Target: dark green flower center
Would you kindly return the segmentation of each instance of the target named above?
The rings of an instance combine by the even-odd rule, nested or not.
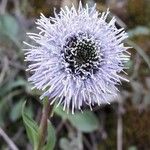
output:
[[[65,60],[68,64],[68,68],[70,72],[76,75],[82,76],[80,77],[91,75],[89,74],[94,73],[98,70],[98,66],[100,61],[99,50],[99,48],[94,41],[86,36],[84,36],[81,34],[82,35],[74,36],[73,36],[67,39],[64,48],[64,58]]]

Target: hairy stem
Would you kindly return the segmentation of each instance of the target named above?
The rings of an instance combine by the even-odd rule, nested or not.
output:
[[[48,100],[47,99],[43,105],[42,115],[40,124],[39,129],[39,142],[37,148],[37,150],[42,150],[42,148],[45,143],[47,132],[47,127],[48,119],[51,115],[52,113],[53,107],[54,106],[50,105],[50,101]]]

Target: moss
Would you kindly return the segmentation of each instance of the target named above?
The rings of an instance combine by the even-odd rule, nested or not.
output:
[[[116,148],[116,140],[117,136],[116,138],[117,129],[116,131],[117,127],[117,119],[115,110],[116,108],[116,104],[113,104],[113,106],[106,106],[104,112],[105,110],[105,125],[104,123],[106,134],[107,134],[107,138],[101,141],[101,143],[99,143],[98,148],[100,150],[115,150]],[[113,108],[114,106],[114,110]]]
[[[127,101],[126,100],[125,107],[126,112],[123,116],[123,149],[128,149],[130,146],[135,145],[136,145],[137,149],[142,150],[148,150],[149,146],[150,148],[150,142],[149,144],[150,138],[150,123],[149,118],[150,114],[150,110],[144,110],[143,112],[139,112],[137,108],[133,105]],[[117,130],[117,116],[115,112],[111,109],[109,107],[109,111],[107,110],[105,110],[106,114],[105,123],[105,130],[107,134],[107,138],[99,143],[98,148],[100,150],[115,150],[117,146],[116,144],[117,142],[117,134],[116,136]],[[116,106],[115,109],[117,108]]]
[[[128,0],[127,8],[128,14],[129,15],[128,18],[130,21],[129,20],[129,25],[130,27],[134,27],[138,25],[142,25],[149,24],[150,22],[149,23],[150,17],[149,13],[150,9],[150,5],[149,1],[145,0]]]
[[[136,145],[138,149],[147,150],[150,146],[150,142],[149,144],[150,138],[150,123],[149,118],[150,114],[150,110],[145,111],[141,112],[139,112],[137,108],[136,108],[132,105],[128,104],[127,106],[126,104],[127,110],[127,111],[123,118],[124,126],[124,147],[126,147],[126,148],[132,145]]]

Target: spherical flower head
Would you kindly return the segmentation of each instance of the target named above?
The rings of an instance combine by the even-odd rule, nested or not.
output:
[[[91,109],[94,104],[101,104],[110,103],[115,96],[116,98],[118,90],[117,87],[121,82],[121,80],[128,81],[119,75],[120,72],[124,72],[124,65],[129,59],[129,54],[127,51],[128,47],[125,47],[123,43],[127,36],[123,28],[118,29],[115,24],[117,20],[113,17],[108,23],[109,10],[102,13],[96,12],[96,5],[90,8],[87,4],[85,9],[83,8],[81,2],[77,11],[74,6],[70,8],[61,9],[59,14],[54,13],[54,17],[46,18],[42,13],[40,19],[38,19],[36,23],[39,30],[39,34],[33,33],[28,33],[29,37],[35,41],[35,45],[26,44],[30,47],[26,49],[26,56],[25,60],[29,62],[28,70],[33,74],[28,80],[35,86],[33,87],[43,91],[41,98],[48,97],[52,104],[57,101],[57,106],[62,104],[64,109],[71,109],[73,114],[75,109],[82,109],[83,105],[88,105]]]

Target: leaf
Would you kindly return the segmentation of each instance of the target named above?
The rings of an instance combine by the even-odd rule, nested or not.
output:
[[[15,121],[21,117],[22,103],[24,102],[21,100],[15,104],[12,109],[10,115],[11,120],[14,121]]]
[[[32,118],[34,114],[32,105],[29,105],[26,109],[26,115],[27,113],[29,117]]]
[[[9,92],[13,90],[12,89],[16,88],[20,86],[24,87],[28,86],[28,85],[27,81],[21,78],[18,79],[12,82],[9,82],[1,89],[0,96],[3,96]]]
[[[69,131],[69,138],[66,138],[64,137],[59,140],[59,144],[61,149],[64,150],[82,150],[83,148],[83,144],[82,133],[79,131],[76,132],[78,133],[75,133],[71,131],[70,133]]]
[[[56,141],[56,137],[55,130],[51,123],[52,122],[48,122],[48,132],[47,143],[44,149],[45,150],[53,150],[55,146]]]
[[[129,150],[137,150],[137,147],[136,146],[132,146],[127,149]]]
[[[148,106],[150,105],[150,93],[148,92],[147,92],[144,97],[144,101],[143,99],[144,103],[145,104],[143,105]]]
[[[61,117],[61,118],[65,120],[68,119],[74,127],[83,132],[92,132],[97,129],[98,129],[99,125],[99,124],[98,120],[96,116],[93,112],[89,111],[85,111],[82,113],[75,113],[74,115],[70,114],[68,114],[64,111],[63,110],[61,106],[58,107],[54,109],[55,113]]]
[[[35,150],[36,148],[36,147],[38,144],[39,136],[38,127],[37,123],[33,120],[26,114],[24,110],[25,106],[26,101],[25,103],[24,101],[22,108],[22,114],[23,120],[26,130],[28,137],[34,148]]]
[[[63,110],[63,109],[60,105],[59,107],[55,107],[54,110],[55,113],[63,119],[66,120],[68,118],[68,114],[64,111]]]
[[[70,114],[68,114],[64,111],[63,110],[61,106],[58,107],[54,109],[55,113],[61,117],[65,120],[68,119],[74,127],[83,132],[92,132],[97,129],[98,129],[99,125],[99,124],[98,120],[96,116],[93,112],[89,111],[85,111],[82,113],[75,113],[74,115]]]
[[[142,94],[144,89],[142,85],[143,84],[138,83],[140,82],[134,81],[131,80],[131,84],[133,91],[133,95],[132,102],[135,104],[139,104],[142,97]]]
[[[6,117],[4,116],[6,116],[6,112],[9,110],[9,106],[7,102],[8,101],[4,99],[0,99],[0,126],[4,126],[3,125],[5,122]]]
[[[63,150],[68,150],[72,149],[70,143],[70,141],[66,138],[61,138],[59,142],[60,148]]]
[[[0,15],[0,32],[6,35],[11,37],[15,37],[16,39],[19,29],[19,24],[18,24],[16,19],[12,16],[7,14],[3,15]]]
[[[128,67],[130,70],[133,66],[133,60],[129,60],[126,64],[125,62],[125,67]]]
[[[146,35],[150,35],[150,31],[148,27],[144,26],[137,26],[137,27],[128,31],[128,34],[130,38],[134,37],[135,36]]]
[[[82,113],[78,113],[74,115],[67,115],[69,116],[68,118],[70,122],[71,122],[73,126],[77,128],[79,130],[83,132],[88,132],[86,133],[91,132],[92,132],[97,129],[99,128],[99,123],[97,118],[93,112],[89,111],[85,111]]]
[[[21,46],[19,41],[21,36],[20,35],[22,34],[18,34],[23,32],[22,28],[21,30],[21,26],[19,26],[19,24],[15,18],[15,17],[12,16],[8,14],[3,14],[5,15],[0,15],[0,38],[2,34],[2,38],[6,36],[7,38],[7,40],[11,40],[20,50]]]

